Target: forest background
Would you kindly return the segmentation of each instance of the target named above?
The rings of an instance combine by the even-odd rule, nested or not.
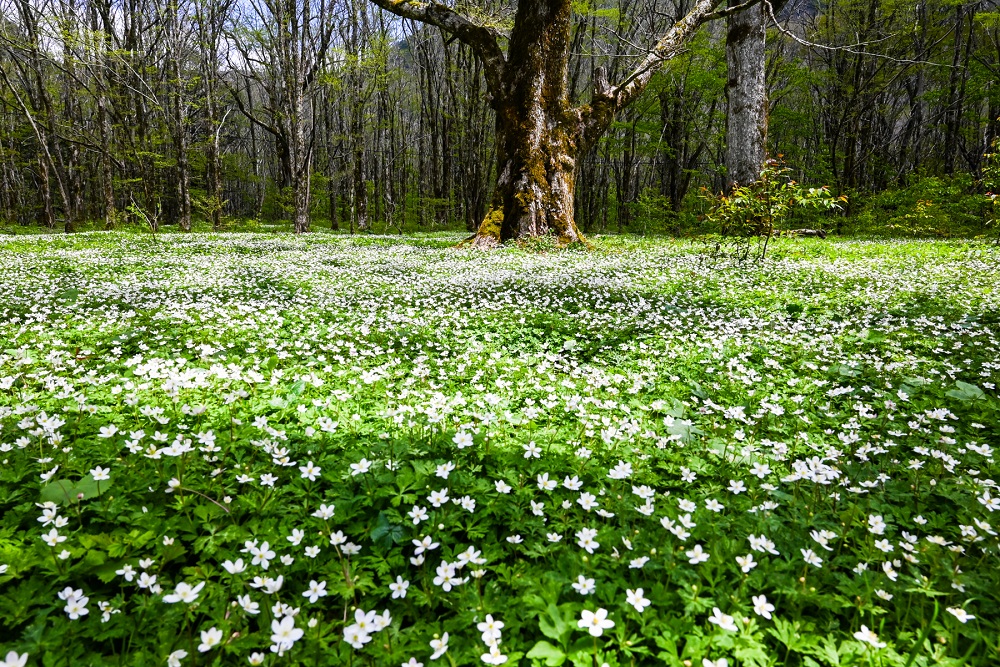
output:
[[[296,184],[305,182],[311,228],[385,232],[475,230],[487,211],[495,174],[494,124],[481,64],[468,46],[432,26],[405,20],[359,0],[0,0],[0,231],[105,229],[138,226],[149,229],[290,229]],[[848,197],[839,212],[795,212],[790,227],[824,227],[838,233],[922,236],[976,235],[985,232],[994,213],[990,173],[1000,114],[1000,10],[995,0],[966,3],[949,0],[791,0],[769,25],[766,55],[768,118],[767,153],[782,160],[791,178]],[[726,20],[704,25],[682,54],[665,64],[638,100],[618,114],[608,133],[576,163],[575,220],[584,234],[612,232],[698,234],[711,226],[705,194],[724,191],[727,99]],[[618,81],[646,55],[645,47],[691,9],[691,0],[577,0],[573,7],[569,92],[572,101],[588,101],[601,68]],[[502,35],[514,17],[509,2],[459,3],[463,11]]]

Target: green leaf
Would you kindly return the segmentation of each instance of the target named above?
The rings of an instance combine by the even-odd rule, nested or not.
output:
[[[535,645],[525,656],[533,659],[543,660],[545,665],[549,667],[558,667],[564,663],[566,659],[566,654],[561,650],[546,641],[538,641]]]
[[[958,389],[948,390],[947,395],[962,401],[973,401],[985,399],[986,395],[979,387],[959,380],[954,383]]]
[[[53,481],[43,487],[41,493],[41,501],[46,502],[53,502],[57,504],[67,503],[97,497],[111,487],[113,480],[106,480],[99,483],[89,474],[77,482],[63,479]]]
[[[551,602],[546,609],[545,614],[539,616],[539,627],[543,635],[551,639],[561,642],[564,635],[571,629],[564,619],[558,607]]]
[[[55,298],[61,300],[71,303],[76,302],[79,296],[80,292],[78,289],[72,288],[68,288],[58,293]]]
[[[393,544],[401,544],[405,539],[404,528],[401,524],[392,524],[384,512],[380,512],[377,519],[376,524],[371,531],[370,536],[373,542],[380,547],[387,549],[391,548]]]

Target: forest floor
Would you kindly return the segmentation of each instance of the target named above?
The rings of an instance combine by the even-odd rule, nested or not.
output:
[[[472,251],[452,248],[458,237],[401,238],[268,235],[92,235],[0,238],[0,661],[31,665],[283,665],[662,664],[678,667],[997,665],[1000,660],[1000,465],[1000,249],[975,242],[778,240],[765,262],[744,265],[708,256],[688,242],[597,238],[594,252]]]

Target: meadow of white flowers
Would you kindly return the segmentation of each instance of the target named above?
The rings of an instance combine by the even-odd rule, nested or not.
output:
[[[452,239],[249,235],[141,236],[86,234],[63,238],[14,239],[0,244],[0,665],[467,665],[876,666],[1000,664],[1000,494],[995,449],[1000,446],[1000,250],[979,243],[779,241],[769,261],[746,267],[708,259],[683,242],[598,239],[595,252],[456,251]]]

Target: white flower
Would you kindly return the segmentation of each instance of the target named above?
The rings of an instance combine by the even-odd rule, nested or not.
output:
[[[167,603],[172,603],[183,602],[189,604],[197,600],[200,592],[205,585],[205,582],[199,583],[193,587],[186,582],[182,582],[177,585],[173,594],[164,595],[163,601]]]
[[[447,463],[436,466],[436,476],[446,479],[448,478],[451,472],[455,470],[455,464],[449,460]]]
[[[721,612],[720,608],[714,606],[712,616],[708,617],[708,621],[719,626],[721,629],[734,632],[738,630],[733,616]]]
[[[499,665],[504,663],[508,660],[508,656],[501,653],[497,645],[490,645],[488,652],[481,655],[481,659],[484,663],[492,665]]]
[[[633,473],[632,464],[619,460],[618,464],[609,471],[608,477],[612,479],[628,479]]]
[[[492,615],[487,614],[484,621],[477,624],[477,628],[482,634],[482,641],[488,645],[495,644],[501,636],[501,631],[505,625],[502,621],[494,619]]]
[[[52,528],[48,533],[42,535],[42,539],[51,547],[55,547],[60,543],[66,541],[67,537],[59,534],[56,528]]]
[[[593,494],[586,492],[582,492],[576,502],[580,504],[583,509],[589,511],[598,505],[596,498]]]
[[[730,480],[728,490],[732,493],[737,495],[745,491],[746,491],[746,484],[742,481],[734,480]]]
[[[324,597],[327,595],[326,586],[326,582],[318,582],[315,580],[311,580],[308,588],[303,594],[309,601],[311,603],[315,603],[320,597]]]
[[[401,667],[424,667],[424,663],[418,662],[413,656],[406,662],[401,664]]]
[[[753,609],[756,614],[768,619],[772,618],[772,613],[775,609],[774,605],[768,602],[765,595],[752,596],[754,606]]]
[[[352,624],[344,629],[344,640],[355,649],[361,649],[364,645],[372,640],[372,636],[357,624]]]
[[[244,612],[250,615],[257,615],[260,611],[260,604],[250,599],[249,595],[237,596],[237,602]]]
[[[595,540],[598,531],[596,529],[584,528],[576,533],[578,540],[577,544],[591,554],[601,545]]]
[[[755,567],[756,567],[757,563],[755,562],[752,554],[748,554],[745,556],[737,556],[736,560],[742,571],[742,572],[747,573]]]
[[[415,505],[408,513],[408,515],[412,520],[414,525],[418,525],[420,522],[428,519],[428,514],[426,508]]]
[[[460,431],[454,436],[453,441],[456,445],[458,449],[463,449],[472,445],[473,443],[473,438],[468,432]]]
[[[971,620],[975,619],[976,617],[970,614],[963,609],[951,607],[946,610],[953,615],[958,621],[964,624]]]
[[[430,658],[432,660],[436,660],[447,652],[448,648],[448,643],[449,635],[445,631],[440,639],[433,639],[430,641],[430,645],[434,652]]]
[[[766,552],[775,555],[779,555],[779,553],[775,548],[775,544],[765,536],[761,535],[759,537],[752,534],[747,537],[753,551]]]
[[[7,654],[5,659],[0,663],[0,667],[25,667],[29,656],[27,653],[19,654],[15,651],[9,651]]]
[[[549,473],[544,473],[537,475],[536,480],[538,488],[544,491],[551,491],[557,488],[558,482],[553,479],[549,479]]]
[[[829,540],[836,539],[837,534],[827,530],[815,531],[814,529],[811,533],[812,539],[818,543],[823,548],[828,551],[833,551],[833,549],[828,546]]]
[[[409,586],[409,581],[405,580],[400,576],[397,576],[396,582],[390,583],[389,587],[392,592],[391,596],[392,599],[405,598],[407,594],[407,590]]]
[[[319,509],[313,512],[312,516],[325,520],[331,519],[334,515],[335,507],[336,506],[332,505],[321,504]]]
[[[702,663],[702,667],[728,667],[729,664],[727,658],[720,658],[714,661],[707,658],[703,658]]]
[[[532,458],[540,458],[541,451],[534,442],[530,442],[527,444],[522,446],[525,452],[523,457],[527,459]]]
[[[486,559],[482,557],[482,552],[471,546],[465,550],[457,554],[457,558],[461,566],[471,563],[477,565],[481,565],[486,563]]]
[[[70,620],[75,620],[90,613],[86,606],[89,601],[89,598],[85,596],[73,596],[68,599],[64,609]]]
[[[167,661],[168,667],[180,667],[182,658],[187,658],[188,654],[185,650],[181,649],[173,652],[169,654]]]
[[[494,481],[495,487],[497,492],[503,494],[508,494],[512,491],[512,487],[508,485],[505,481],[501,480]]]
[[[265,541],[258,547],[254,545],[247,550],[253,557],[250,565],[259,565],[262,569],[267,570],[269,566],[270,560],[275,558],[276,554],[270,547],[269,542]]]
[[[222,636],[222,631],[212,626],[208,631],[201,631],[201,643],[198,647],[198,651],[203,653],[209,651],[215,646],[221,643],[223,635]]]
[[[230,574],[238,574],[243,572],[246,570],[246,566],[242,558],[238,558],[235,562],[227,560],[222,563],[222,567]]]
[[[317,466],[316,467],[312,461],[309,461],[306,466],[300,466],[299,469],[301,473],[301,477],[310,481],[315,481],[321,472],[321,468]]]
[[[638,558],[631,560],[629,565],[630,569],[639,569],[643,568],[646,563],[650,560],[648,556],[643,556]]]
[[[884,539],[880,540],[875,540],[874,546],[881,551],[887,553],[892,552],[894,549],[893,545],[890,543],[888,539]]]
[[[689,559],[689,563],[696,565],[706,561],[709,559],[709,553],[704,551],[702,546],[700,544],[696,544],[693,549],[685,552],[686,555]]]
[[[886,528],[886,525],[881,515],[869,515],[868,520],[868,528],[871,533],[877,535],[883,535]]]
[[[432,541],[434,540],[429,536],[425,536],[419,540],[412,540],[412,543],[415,547],[415,555],[419,555],[425,551],[435,550],[440,544]]]
[[[887,646],[887,644],[879,641],[877,635],[865,625],[862,625],[860,630],[853,634],[854,638],[859,641],[867,643],[876,648],[883,648]]]
[[[368,472],[371,467],[372,463],[365,458],[363,458],[357,463],[350,463],[351,476],[355,476],[360,475]]]
[[[615,626],[615,622],[607,618],[608,614],[607,610],[603,608],[599,608],[595,613],[585,609],[581,613],[581,617],[578,622],[578,627],[587,630],[589,634],[595,637],[601,636],[604,630]]]
[[[300,639],[304,635],[304,630],[295,627],[294,622],[295,620],[293,616],[286,616],[280,620],[273,620],[271,624],[272,631],[271,640],[278,649],[278,651],[290,649],[294,643]]]
[[[576,582],[572,583],[572,587],[579,593],[582,595],[588,595],[594,592],[595,588],[595,579],[587,578],[583,575],[579,575]]]
[[[642,613],[646,607],[651,604],[650,600],[645,598],[643,588],[634,589],[627,589],[626,594],[626,601],[635,608],[637,612]]]
[[[89,471],[95,481],[106,481],[110,479],[110,469],[106,468],[102,468],[99,466]]]
[[[1000,497],[991,497],[989,490],[988,489],[983,491],[983,495],[976,498],[985,508],[991,512],[1000,510]]]
[[[807,563],[816,567],[821,567],[823,562],[821,558],[811,549],[799,549],[804,559]]]

